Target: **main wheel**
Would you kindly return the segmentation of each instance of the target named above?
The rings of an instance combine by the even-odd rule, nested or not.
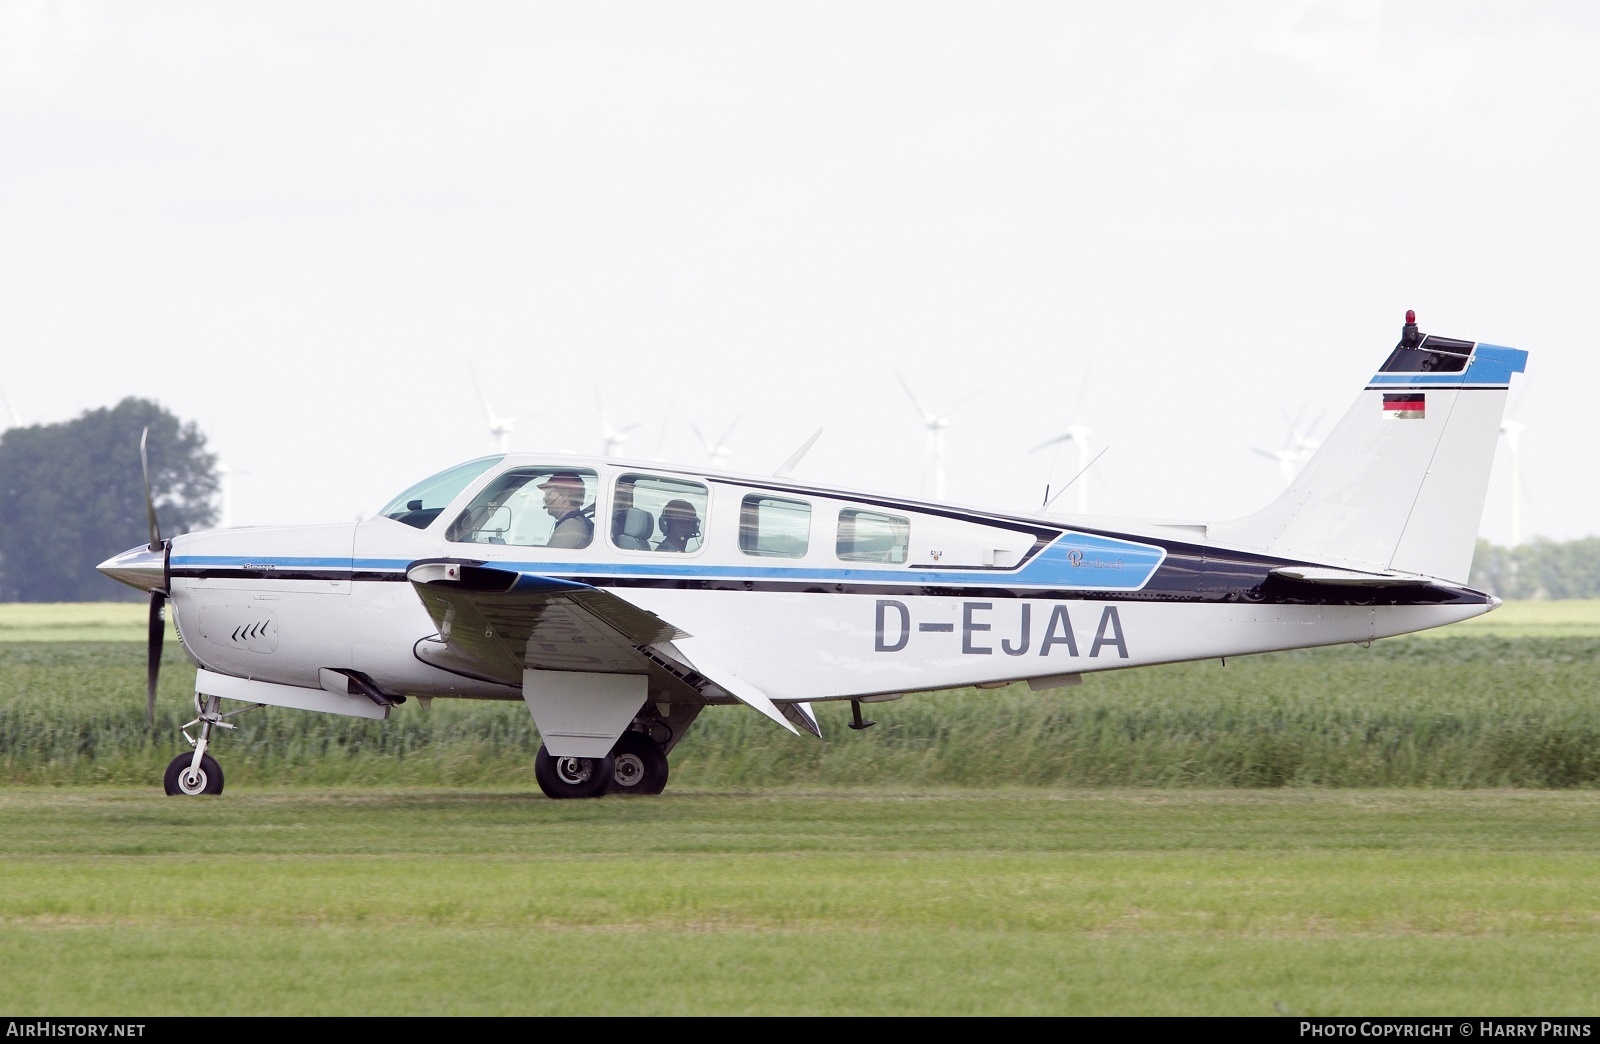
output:
[[[193,796],[203,794],[218,795],[223,792],[224,780],[223,773],[217,761],[208,754],[202,755],[198,771],[191,771],[194,755],[188,753],[177,756],[166,768],[163,779],[165,794]]]
[[[622,736],[612,750],[614,769],[610,792],[615,793],[646,794],[652,795],[661,793],[667,783],[669,771],[668,759],[661,747],[643,733],[629,731]]]
[[[541,790],[552,799],[600,797],[611,782],[613,774],[613,760],[611,756],[600,758],[570,757],[554,757],[542,743],[535,757],[535,776]]]

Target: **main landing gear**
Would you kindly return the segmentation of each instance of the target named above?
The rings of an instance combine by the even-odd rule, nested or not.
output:
[[[219,764],[207,751],[214,728],[235,729],[236,725],[226,722],[223,718],[259,708],[263,704],[253,704],[226,715],[219,713],[220,699],[215,696],[207,696],[196,693],[195,701],[198,718],[182,726],[184,736],[194,748],[192,753],[179,754],[166,768],[163,779],[165,794],[177,796],[218,795],[223,792],[224,778]],[[189,735],[187,730],[196,725],[201,726],[198,738]]]
[[[535,776],[541,790],[552,799],[601,797],[613,778],[614,760],[610,755],[600,758],[565,756],[559,757],[551,755],[542,743],[535,757]]]
[[[645,733],[631,731],[624,734],[613,748],[614,771],[611,792],[650,795],[661,794],[668,780],[669,768],[667,756],[660,746]]]
[[[661,793],[667,783],[669,771],[667,754],[647,733],[631,731],[621,737],[607,756],[602,758],[552,756],[542,744],[535,757],[535,776],[541,790],[552,799],[583,798],[598,797],[606,793],[653,795]]]

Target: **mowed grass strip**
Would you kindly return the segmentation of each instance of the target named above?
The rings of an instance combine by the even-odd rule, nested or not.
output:
[[[23,789],[0,795],[0,1001],[9,1010],[62,1014],[464,1014],[1028,1014],[1108,1013],[1309,1014],[1594,1014],[1600,1007],[1600,793],[1324,791],[707,794],[560,804],[513,792],[277,791],[209,799],[169,799],[121,791]]]
[[[1159,935],[1101,938],[1043,933],[932,931],[671,931],[625,932],[362,928],[256,929],[228,926],[197,935],[193,929],[6,929],[0,932],[0,1002],[32,1014],[126,1019],[165,1015],[368,1016],[630,1016],[1164,1015],[1173,1016],[1594,1015],[1600,942],[1591,937],[1213,938]]]

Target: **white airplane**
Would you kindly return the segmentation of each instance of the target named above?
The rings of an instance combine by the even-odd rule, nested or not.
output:
[[[480,457],[417,483],[364,523],[203,531],[164,539],[149,507],[150,542],[102,563],[102,573],[151,593],[149,689],[152,707],[166,601],[171,599],[183,648],[197,666],[192,744],[164,773],[168,794],[221,793],[223,773],[208,750],[229,716],[263,705],[384,719],[408,697],[525,700],[543,740],[534,764],[541,789],[554,799],[662,791],[671,752],[706,705],[747,705],[786,728],[820,734],[811,704],[847,699],[861,728],[861,705],[919,691],[1025,681],[1038,690],[1072,684],[1093,671],[1377,639],[1465,620],[1495,608],[1496,597],[1465,587],[1509,383],[1525,367],[1525,351],[1422,334],[1408,311],[1401,341],[1286,491],[1260,512],[1232,521],[1198,524],[996,512],[754,476],[598,458],[517,454]]]

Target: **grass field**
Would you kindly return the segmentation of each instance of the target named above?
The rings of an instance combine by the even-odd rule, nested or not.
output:
[[[845,708],[821,707],[826,741],[793,737],[734,707],[709,710],[674,755],[670,789],[662,797],[552,803],[537,793],[530,765],[538,735],[520,704],[407,703],[385,724],[267,709],[219,744],[229,788],[221,799],[167,799],[156,783],[188,715],[192,669],[169,641],[155,732],[143,726],[143,607],[0,607],[0,873],[0,1010],[53,1015],[270,1014],[1443,1014],[1600,1015],[1600,603],[1524,603],[1430,637],[1102,674],[1064,693],[1011,689],[920,694],[871,708],[882,724],[861,734],[844,728]]]
[[[1302,791],[735,792],[559,803],[511,790],[268,790],[186,801],[116,789],[23,789],[0,795],[0,1010],[60,1014],[796,1014],[1595,1014],[1600,1011],[1600,797],[1596,792]]]

